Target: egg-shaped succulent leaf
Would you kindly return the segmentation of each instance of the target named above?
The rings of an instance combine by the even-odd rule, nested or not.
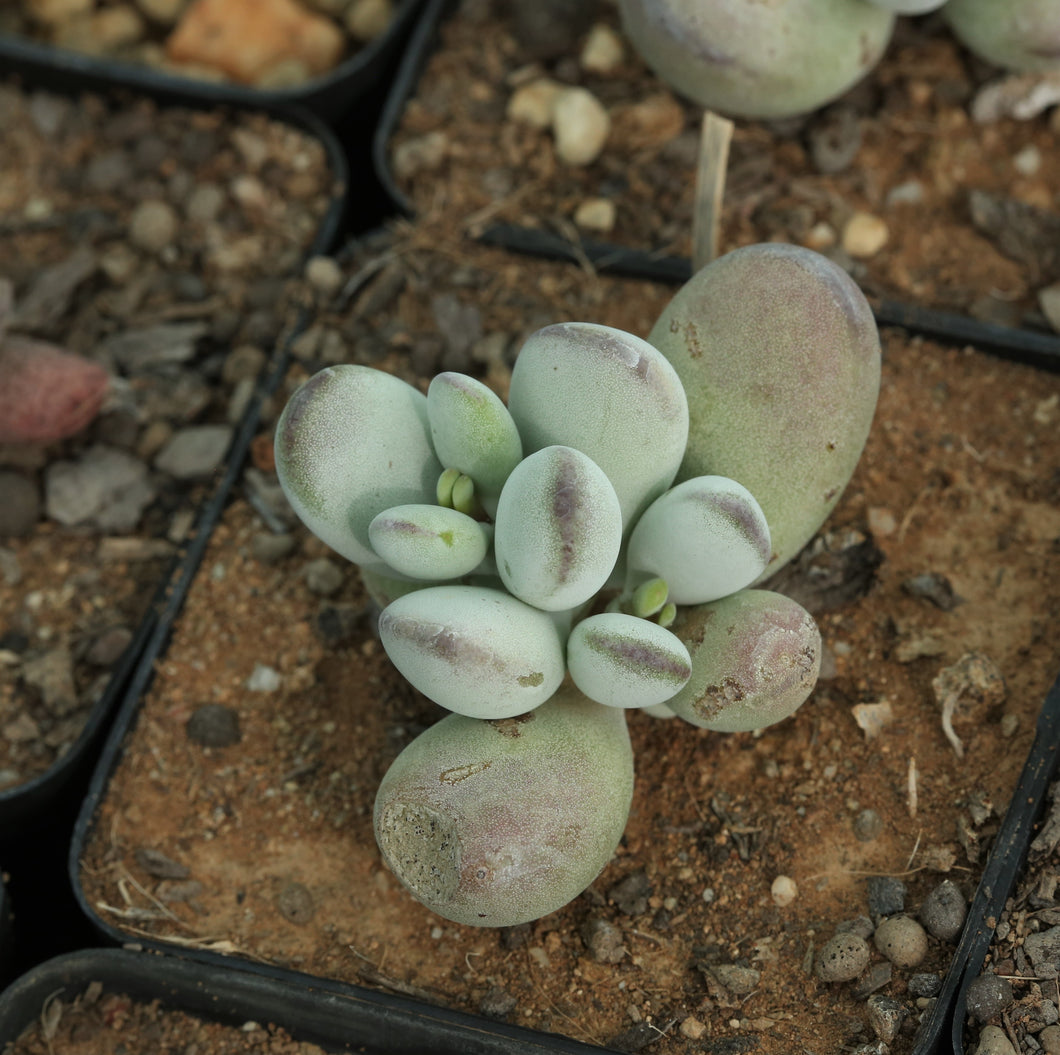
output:
[[[396,571],[415,579],[446,580],[468,574],[481,564],[487,553],[490,537],[487,528],[472,518],[454,509],[425,504],[408,504],[389,509],[377,515],[369,525],[369,537],[373,548],[380,558]]]
[[[447,716],[421,734],[396,758],[378,789],[374,813],[375,834],[385,862],[410,893],[432,911],[459,924],[502,928],[529,922],[557,910],[582,893],[608,863],[624,831],[633,794],[633,758],[624,712],[594,703],[567,684],[546,704],[525,715],[500,721],[483,721],[456,715]]]
[[[433,377],[427,392],[428,415],[435,451],[442,464],[472,478],[481,497],[497,496],[509,474],[522,458],[522,442],[514,421],[501,399],[489,388],[475,378],[456,372],[445,372]]]
[[[367,567],[382,565],[370,542],[368,527],[377,514],[400,504],[431,501],[441,469],[430,442],[426,397],[409,384],[385,372],[361,366],[344,364],[319,371],[294,393],[283,410],[276,429],[275,452],[278,478],[293,509],[310,530],[340,555]]]
[[[588,601],[604,586],[618,558],[622,536],[622,516],[616,491],[603,471],[586,455],[573,448],[559,445],[547,447],[526,457],[509,476],[500,495],[495,520],[494,552],[499,574],[508,590],[526,603],[552,612],[574,608]]]
[[[703,476],[684,481],[656,499],[640,518],[629,539],[627,558],[629,569],[658,576],[669,585],[669,601],[681,606],[712,601],[746,587],[760,575],[771,557],[770,535],[762,510],[748,490],[735,481],[720,476]]]
[[[744,590],[710,604],[681,609],[671,630],[687,644],[693,665],[689,683],[665,704],[691,724],[721,732],[749,731],[775,724],[793,713],[811,693],[819,673],[822,637],[812,616],[795,601],[769,590]]]
[[[361,566],[359,570],[362,583],[369,597],[379,611],[383,609],[400,596],[444,583],[427,580],[415,580],[400,576],[383,566],[368,568]]]
[[[949,0],[941,9],[942,17],[959,40],[978,57],[1003,68],[1024,73],[1056,73],[1060,68],[1060,5],[1054,0]]]
[[[646,707],[661,703],[674,695],[684,686],[691,674],[691,662],[688,649],[674,634],[653,622],[623,613],[603,613],[585,618],[572,629],[567,642],[567,667],[575,684],[584,694],[604,705],[623,708]]]
[[[624,524],[628,527],[651,500],[670,486],[682,458],[688,434],[688,402],[677,374],[666,358],[644,340],[621,330],[589,323],[562,323],[535,331],[522,347],[513,370],[508,405],[522,437],[525,453],[553,445],[571,446],[589,456],[608,476],[619,498]]]
[[[856,464],[867,439],[878,395],[881,362],[879,338],[871,308],[858,287],[844,271],[822,255],[798,246],[766,243],[734,250],[702,268],[676,293],[651,331],[650,339],[674,365],[688,392],[692,425],[678,480],[715,474],[738,480],[759,501],[769,527],[774,552],[762,578],[775,572],[801,550],[832,511]]]
[[[566,674],[563,641],[552,617],[499,590],[463,585],[443,585],[413,592],[395,600],[379,615],[379,637],[392,662],[413,686],[440,705],[456,713],[476,718],[501,719],[524,713],[540,705],[554,693]]]
[[[761,119],[788,117],[812,111],[842,94],[871,70],[886,49],[893,29],[895,14],[859,0],[700,0],[618,0],[625,34],[657,75],[677,91],[705,108],[733,116]]]

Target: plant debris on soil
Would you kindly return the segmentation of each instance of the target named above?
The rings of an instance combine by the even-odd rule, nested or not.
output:
[[[3,1055],[115,1055],[180,1052],[190,1055],[232,1055],[243,1052],[259,1055],[324,1055],[324,1050],[314,1044],[294,1040],[285,1030],[274,1025],[248,1021],[239,1026],[204,1020],[180,1010],[169,1009],[159,1000],[142,1001],[121,993],[105,992],[100,982],[92,982],[69,1003],[56,994],[45,1001],[37,1021],[29,1025],[20,1037],[5,1043]]]
[[[9,294],[0,335],[0,361],[14,389],[8,352],[32,339],[77,357],[36,378],[42,400],[69,381],[71,363],[89,363],[105,376],[106,390],[97,418],[75,435],[51,444],[17,436],[27,417],[5,397],[0,403],[0,494],[0,789],[14,787],[45,771],[70,748],[100,698],[183,541],[279,337],[291,326],[301,287],[302,262],[337,191],[323,144],[298,128],[262,114],[160,107],[143,99],[108,102],[92,95],[70,98],[0,82],[0,299]],[[48,357],[38,343],[28,362],[36,370]]]
[[[1060,111],[1045,107],[1017,120],[1020,99],[1034,94],[1027,78],[1007,78],[962,49],[938,16],[898,20],[894,38],[878,67],[837,101],[807,116],[780,122],[736,121],[731,145],[721,227],[721,251],[760,241],[788,241],[822,251],[848,268],[868,295],[966,314],[994,323],[1047,329],[1060,327],[1060,258],[1057,254],[1060,205],[1054,174],[1060,170]],[[442,23],[438,41],[404,110],[388,151],[392,174],[418,214],[448,214],[450,224],[476,234],[499,222],[547,231],[578,247],[584,238],[660,255],[690,256],[702,110],[680,98],[651,73],[619,31],[616,5],[601,3],[595,30],[556,34],[548,55],[539,57],[491,0],[463,0]],[[563,162],[547,113],[547,93],[533,94],[541,82],[589,90],[605,112],[610,127],[598,156],[584,165]]]
[[[632,713],[637,782],[629,825],[614,858],[591,888],[559,912],[522,927],[484,931],[452,924],[413,902],[383,866],[372,833],[373,800],[380,777],[403,746],[444,713],[399,678],[374,635],[373,614],[355,571],[297,525],[276,486],[264,431],[238,497],[218,527],[83,847],[79,881],[92,911],[129,941],[147,937],[386,989],[625,1051],[835,1052],[880,1041],[895,1055],[909,1051],[950,962],[964,912],[1029,746],[1038,708],[1057,671],[1052,628],[1060,599],[1056,554],[1060,531],[1060,378],[982,354],[887,331],[879,408],[864,456],[834,515],[783,582],[816,612],[826,647],[821,683],[795,716],[761,733],[722,735]],[[646,334],[673,290],[477,246],[423,220],[350,248],[341,285],[318,303],[317,321],[296,343],[286,385],[271,409],[273,420],[292,389],[323,364],[345,361],[377,364],[423,387],[438,368],[474,372],[504,395],[513,358],[529,330],[568,319],[599,322]]]

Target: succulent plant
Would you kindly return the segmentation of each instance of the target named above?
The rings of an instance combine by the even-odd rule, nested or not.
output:
[[[872,69],[890,41],[895,13],[862,0],[670,0],[619,0],[625,33],[657,75],[682,94],[705,107],[730,116],[753,118],[782,118],[809,112],[837,98]]]
[[[508,406],[474,378],[449,372],[432,379],[425,395],[396,377],[362,366],[339,366],[320,371],[292,396],[277,425],[275,446],[278,475],[295,511],[325,542],[360,565],[367,587],[380,602],[379,636],[394,665],[416,689],[453,713],[419,736],[396,758],[379,791],[374,824],[384,858],[413,895],[449,919],[479,925],[512,925],[554,910],[579,893],[605,865],[623,830],[632,787],[632,760],[625,715],[635,708],[724,732],[759,728],[789,716],[810,693],[817,677],[821,639],[812,618],[794,601],[752,586],[772,566],[794,554],[831,508],[864,442],[878,387],[879,348],[871,315],[857,287],[811,251],[774,246],[731,254],[702,271],[677,295],[648,340],[589,322],[550,325],[529,336],[513,368]]]
[[[1000,67],[1023,73],[1043,73],[1060,69],[1060,6],[1053,0],[1006,0],[1005,4],[991,0],[949,0],[942,9],[942,15],[958,39],[970,50],[980,57]]]
[[[83,430],[95,419],[102,407],[110,387],[110,376],[101,364],[42,341],[8,332],[10,318],[14,313],[14,290],[10,281],[0,277],[0,379],[0,443],[25,444],[46,444],[75,435]]]

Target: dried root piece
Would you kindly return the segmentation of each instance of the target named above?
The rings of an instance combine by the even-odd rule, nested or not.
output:
[[[965,653],[954,665],[941,669],[932,682],[932,687],[942,712],[941,716],[942,728],[959,759],[964,757],[964,746],[953,727],[953,720],[958,704],[962,699],[991,706],[1003,703],[1006,693],[1004,678],[995,663],[987,656],[978,652]]]

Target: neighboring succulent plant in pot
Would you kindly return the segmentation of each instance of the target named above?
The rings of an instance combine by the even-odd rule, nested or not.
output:
[[[806,113],[831,102],[872,70],[890,41],[899,1],[871,3],[866,0],[672,0],[618,0],[625,33],[655,73],[682,94],[705,107],[730,116],[763,119],[783,118]]]
[[[633,759],[625,712],[639,708],[721,731],[760,729],[791,714],[813,690],[820,664],[820,634],[811,616],[792,600],[752,585],[795,555],[826,517],[851,473],[867,437],[879,386],[879,341],[870,308],[848,275],[810,250],[766,244],[735,251],[703,269],[672,299],[648,341],[602,325],[569,322],[543,328],[526,340],[513,369],[508,406],[473,377],[444,372],[423,392],[385,372],[358,366],[337,366],[315,375],[292,396],[276,428],[276,460],[281,484],[304,523],[338,552],[360,565],[367,586],[380,603],[379,636],[395,667],[422,693],[452,712],[417,738],[394,762],[377,792],[374,827],[385,861],[415,897],[446,918],[471,925],[516,925],[556,910],[583,891],[609,861],[625,826],[633,790]]]

